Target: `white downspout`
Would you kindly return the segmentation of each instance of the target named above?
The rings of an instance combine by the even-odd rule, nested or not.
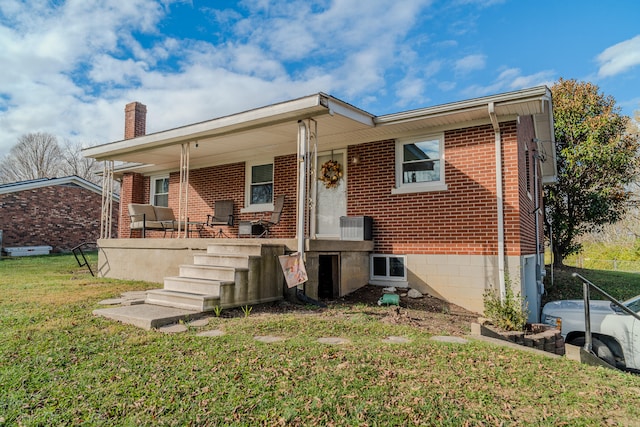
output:
[[[306,162],[307,130],[306,124],[301,119],[298,123],[298,198],[296,235],[298,242],[298,252],[304,261],[305,237],[304,229],[305,231],[306,195]]]
[[[497,215],[498,237],[498,263],[499,289],[501,301],[504,301],[506,293],[505,280],[505,258],[504,235],[504,212],[502,176],[501,134],[495,110],[494,102],[488,104],[488,112],[494,130],[495,138],[496,183]]]

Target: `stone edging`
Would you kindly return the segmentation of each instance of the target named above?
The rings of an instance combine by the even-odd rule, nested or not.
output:
[[[522,332],[514,332],[500,331],[483,324],[477,323],[471,323],[471,335],[483,336],[506,341],[519,345],[558,355],[565,355],[565,349],[564,341],[559,330],[544,325],[539,327],[543,331],[533,334],[526,334]]]

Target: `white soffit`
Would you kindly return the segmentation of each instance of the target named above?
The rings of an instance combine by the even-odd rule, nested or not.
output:
[[[175,168],[179,161],[181,144],[189,142],[191,149],[190,164],[192,168],[203,166],[240,161],[267,154],[272,156],[296,152],[298,121],[312,118],[318,122],[318,128],[342,134],[351,130],[373,126],[373,116],[348,104],[323,94],[315,95],[212,120],[135,138],[102,145],[83,150],[83,156],[102,160],[112,160],[149,165],[149,169],[158,170]]]

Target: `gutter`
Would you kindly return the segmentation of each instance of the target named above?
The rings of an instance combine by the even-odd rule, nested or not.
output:
[[[497,238],[498,240],[498,266],[499,284],[500,298],[503,303],[506,295],[505,278],[505,258],[504,235],[504,212],[503,191],[502,178],[503,180],[502,169],[501,140],[501,135],[499,125],[495,111],[495,106],[494,102],[488,102],[488,113],[494,130],[495,138],[496,183],[497,222],[498,228]]]

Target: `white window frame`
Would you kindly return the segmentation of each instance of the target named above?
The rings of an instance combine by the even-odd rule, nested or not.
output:
[[[445,163],[444,140],[444,133],[425,135],[407,138],[403,138],[396,140],[395,160],[395,178],[396,184],[390,193],[395,194],[400,194],[435,191],[442,191],[447,190],[447,186],[445,182]],[[439,152],[440,156],[438,160],[440,164],[440,176],[438,181],[414,183],[403,183],[403,150],[405,145],[425,141],[432,141],[437,140],[439,144]]]
[[[273,157],[266,159],[259,159],[245,162],[245,207],[241,209],[241,213],[263,212],[274,211],[273,199],[270,203],[251,204],[251,189],[252,167],[269,164],[273,165],[272,172],[272,185],[274,185],[275,166]],[[272,198],[274,196],[272,191]]]
[[[407,276],[407,255],[389,254],[370,254],[370,276],[369,283],[374,285],[387,286],[392,282],[395,285],[408,285]],[[390,258],[398,258],[402,259],[404,269],[403,276],[392,276],[389,274],[390,270]],[[386,270],[387,274],[383,276],[381,275],[374,275],[374,258],[386,258]]]
[[[150,199],[149,203],[155,206],[155,196],[158,194],[165,194],[163,193],[156,193],[155,191],[156,185],[156,181],[166,179],[169,184],[169,178],[170,178],[168,174],[166,175],[162,175],[150,176]],[[167,208],[168,206],[168,199],[169,191],[167,191]]]

